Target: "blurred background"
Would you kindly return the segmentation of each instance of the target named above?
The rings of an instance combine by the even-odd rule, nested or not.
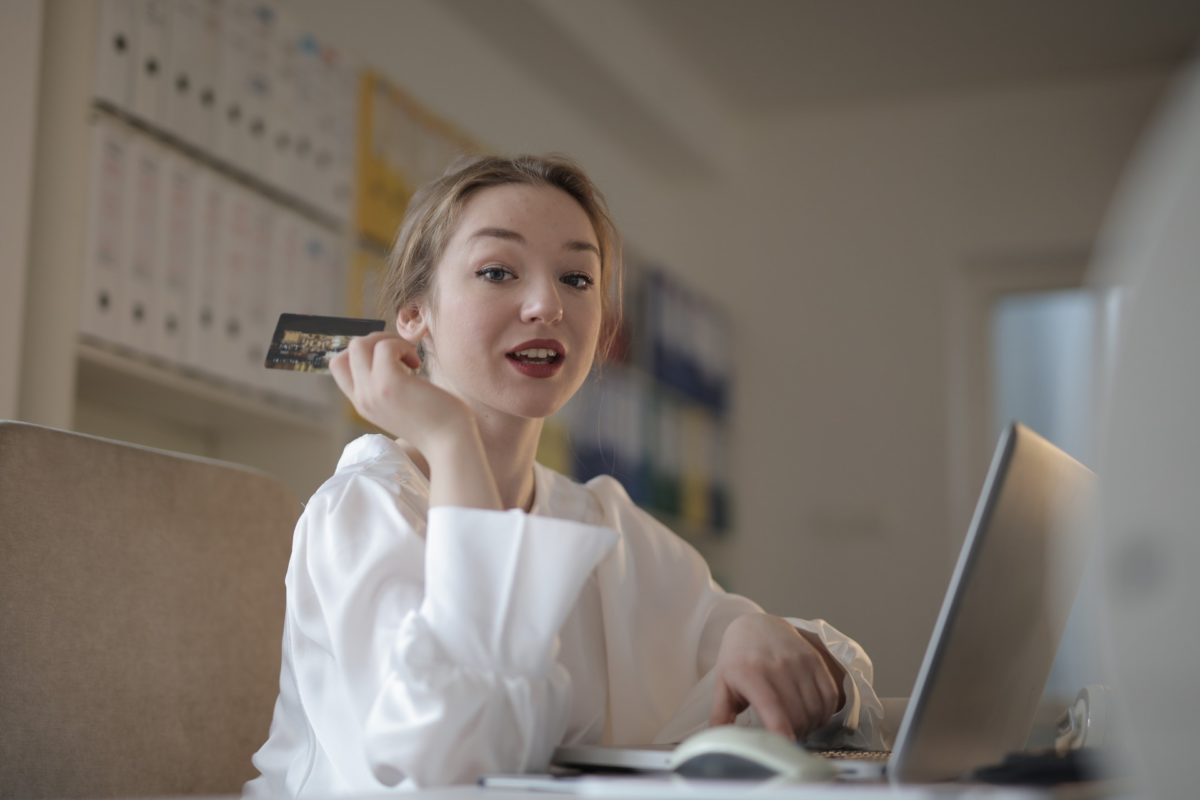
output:
[[[1101,353],[1121,299],[1085,286],[1097,236],[1132,150],[1200,35],[1200,4],[1183,0],[818,2],[807,0],[222,0],[6,0],[0,13],[0,375],[0,415],[250,464],[277,475],[305,497],[331,472],[343,443],[364,431],[323,377],[260,369],[279,312],[375,316],[372,286],[409,192],[461,152],[566,152],[580,161],[605,192],[626,242],[630,276],[623,346],[572,406],[548,425],[543,460],[580,477],[609,470],[708,557],[720,582],[781,614],[825,618],[858,638],[875,659],[880,694],[908,694],[1002,424],[1018,417],[1087,463]],[[1066,696],[1092,677],[1064,667],[1055,679]]]

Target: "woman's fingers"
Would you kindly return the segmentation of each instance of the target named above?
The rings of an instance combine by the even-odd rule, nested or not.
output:
[[[795,736],[802,738],[826,723],[836,710],[830,707],[827,698],[821,689],[819,677],[810,672],[789,670],[768,673],[765,677],[771,688],[771,694],[766,696],[768,702],[774,703],[786,718]],[[767,718],[762,707],[754,706],[766,725]]]
[[[778,702],[797,736],[805,736],[814,726],[814,719],[821,713],[811,703],[802,686],[803,675],[787,672],[773,674],[769,679]]]
[[[714,697],[714,701],[710,715],[710,726],[715,726],[731,724],[736,720],[736,716],[747,707],[745,701],[736,696],[730,688],[724,681],[718,680]]]
[[[710,725],[727,724],[735,721],[737,714],[749,707],[754,709],[765,728],[790,738],[795,738],[795,730],[788,711],[778,692],[766,674],[758,671],[747,670],[728,675],[723,679],[718,680],[713,710],[710,716]]]
[[[387,337],[393,335],[383,332],[376,332],[366,336],[353,338],[346,350],[354,377],[356,385],[370,374],[376,344]]]
[[[840,688],[837,680],[824,664],[825,668],[820,674],[818,690],[819,689],[823,703],[824,718],[829,719],[838,712],[841,704],[841,697]]]
[[[328,364],[330,372],[334,379],[340,391],[348,398],[353,400],[354,380],[348,354],[342,351],[329,360]]]
[[[373,370],[384,373],[394,365],[400,364],[412,371],[420,367],[420,360],[413,345],[401,338],[396,337],[380,341],[376,344],[372,365]],[[384,374],[382,378],[387,379],[390,375]]]
[[[376,332],[366,336],[354,338],[346,349],[329,360],[329,368],[338,387],[363,417],[388,430],[388,422],[380,416],[388,416],[393,397],[399,388],[398,380],[407,380],[413,366],[420,363],[414,346],[392,333]]]
[[[756,673],[746,677],[743,687],[739,689],[757,713],[765,728],[791,739],[795,738],[796,731],[776,689],[765,674]]]
[[[819,642],[812,642],[784,620],[764,615],[745,615],[734,621],[726,631],[718,659],[718,692],[714,700],[713,719],[739,713],[748,705],[753,707],[765,726],[782,734],[804,736],[825,725],[837,711],[841,701],[840,688]]]
[[[400,356],[401,361],[407,366],[414,371],[420,369],[421,365],[421,359],[416,347],[411,343],[403,339],[399,339],[403,346]]]
[[[807,728],[804,733],[810,732],[826,724],[838,712],[840,700],[838,685],[821,657],[816,657],[806,664],[803,670],[794,674],[794,684],[802,706],[808,715]]]

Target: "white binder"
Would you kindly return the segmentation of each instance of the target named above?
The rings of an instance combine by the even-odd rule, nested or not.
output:
[[[161,353],[172,363],[181,365],[184,361],[190,329],[188,311],[188,299],[195,270],[194,262],[199,214],[198,169],[186,156],[164,152],[165,205],[162,217],[164,242],[161,251],[163,255],[160,288],[162,335]]]
[[[297,101],[294,108],[295,136],[295,146],[293,150],[293,194],[310,205],[317,205],[312,198],[318,193],[315,162],[319,136],[319,120],[320,82],[322,74],[321,51],[317,41],[311,34],[301,34],[297,50]]]
[[[125,0],[100,0],[97,10],[98,16],[95,71],[94,95],[97,99],[124,110],[131,108],[133,92],[134,26],[134,5]]]
[[[166,130],[181,140],[200,146],[195,128],[195,111],[199,102],[197,96],[202,44],[201,31],[203,6],[200,0],[174,0],[166,7],[169,46],[164,86],[163,123]]]
[[[196,33],[199,39],[195,54],[194,71],[197,90],[194,95],[193,116],[189,126],[191,134],[191,142],[209,154],[216,154],[216,133],[221,102],[219,96],[221,41],[221,5],[219,0],[195,0],[199,8],[198,26]]]
[[[359,118],[358,107],[360,67],[351,61],[344,61],[340,66],[334,100],[336,105],[335,118],[334,162],[331,186],[330,211],[338,221],[348,222],[351,216],[354,201],[356,165],[357,127]]]
[[[245,72],[242,78],[246,112],[246,123],[239,149],[239,164],[249,173],[263,180],[267,179],[266,162],[269,154],[270,128],[270,113],[272,109],[272,62],[276,30],[276,12],[273,4],[262,0],[248,2],[244,18],[247,29]]]
[[[243,294],[245,335],[240,350],[240,372],[245,383],[260,389],[270,389],[264,365],[268,344],[276,323],[270,313],[271,274],[277,213],[270,202],[257,195],[250,195],[249,199],[250,215],[250,228]]]
[[[346,239],[342,233],[321,227],[325,245],[324,278],[321,285],[322,294],[328,304],[324,313],[338,315],[346,313],[347,305],[348,264],[349,258]],[[321,383],[317,401],[324,406],[330,406],[340,394],[331,378]]]
[[[337,240],[321,226],[306,220],[303,242],[303,262],[308,290],[304,313],[324,315],[338,315],[344,310],[344,278],[340,277]],[[318,379],[303,387],[305,401],[324,408],[332,402],[334,389],[331,381]]]
[[[119,122],[99,116],[92,123],[88,218],[80,326],[82,333],[110,342],[119,342],[126,253],[124,216],[126,187],[129,182],[131,167],[131,131]]]
[[[294,16],[281,12],[277,18],[271,58],[271,98],[268,116],[269,141],[266,162],[266,180],[285,193],[298,196],[296,174],[294,167],[294,153],[297,143],[297,118],[300,101],[299,75],[300,61],[300,30]]]
[[[197,204],[195,210],[195,237],[192,242],[190,290],[187,296],[184,361],[187,366],[204,374],[219,374],[219,353],[221,341],[219,331],[217,289],[217,275],[222,255],[222,238],[225,216],[225,180],[219,174],[203,168],[197,168],[196,179]]]
[[[242,143],[246,124],[246,99],[244,95],[244,78],[246,71],[248,40],[247,4],[241,0],[229,0],[220,5],[219,34],[216,93],[218,101],[214,124],[214,155],[229,164],[240,168]]]
[[[216,272],[216,313],[219,342],[213,359],[216,372],[222,379],[241,384],[246,384],[243,353],[249,333],[246,320],[248,275],[253,257],[253,206],[255,199],[249,190],[234,182],[225,182],[224,187],[223,218],[219,240],[219,255]]]
[[[136,135],[131,138],[131,169],[125,195],[125,230],[126,268],[124,278],[124,298],[120,306],[120,336],[123,343],[131,349],[150,355],[160,355],[159,348],[162,316],[160,290],[163,255],[163,213],[165,196],[163,175],[164,155],[161,146],[145,136]]]
[[[273,334],[275,325],[281,313],[305,313],[308,293],[307,273],[302,257],[305,222],[292,212],[280,209],[276,215],[273,234],[266,308],[271,327],[268,336]],[[263,369],[269,390],[288,398],[304,400],[307,390],[305,386],[310,376],[283,370],[271,370]]]
[[[135,35],[132,112],[150,124],[160,128],[164,128],[168,39],[168,0],[138,0],[134,5]]]
[[[339,84],[340,54],[327,47],[323,47],[319,58],[315,60],[313,105],[311,109],[314,117],[314,145],[307,199],[316,207],[328,213],[336,213],[331,209],[334,179],[335,152],[337,145],[337,125],[336,114],[339,107],[337,93],[342,89]]]
[[[357,117],[357,72],[342,53],[335,53],[322,60],[324,72],[318,101],[321,126],[315,165],[317,173],[316,199],[320,208],[339,221],[347,220],[351,210],[354,166],[355,128]]]

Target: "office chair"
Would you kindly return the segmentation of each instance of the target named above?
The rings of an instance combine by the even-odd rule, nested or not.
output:
[[[297,498],[274,478],[242,467],[28,424],[0,421],[0,796],[65,798],[235,793],[254,772],[249,759],[266,737],[278,686],[285,574],[293,527],[302,507]]]

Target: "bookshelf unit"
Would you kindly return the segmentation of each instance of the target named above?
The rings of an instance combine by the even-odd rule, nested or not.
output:
[[[92,133],[97,121],[117,125],[253,196],[257,201],[323,231],[334,244],[343,272],[329,305],[312,313],[375,316],[368,299],[409,190],[438,172],[454,154],[485,149],[414,103],[399,86],[366,69],[355,77],[355,180],[342,217],[240,164],[220,156],[120,106],[93,96],[102,4],[46,0],[29,278],[20,408],[28,421],[246,464],[276,475],[305,498],[330,474],[345,442],[370,429],[354,417],[327,378],[294,373],[278,376],[311,387],[324,380],[328,396],[314,400],[245,382],[92,335],[80,321],[86,287],[93,167]],[[636,500],[699,548],[720,575],[736,517],[720,467],[733,437],[725,404],[732,375],[721,374],[726,393],[719,398],[697,382],[697,366],[729,364],[719,353],[679,351],[728,337],[724,322],[706,301],[660,270],[645,269],[631,256],[625,351],[596,371],[583,395],[547,424],[540,460],[581,480],[603,471],[615,472]],[[615,399],[609,392],[617,383],[634,389],[635,398]],[[404,142],[377,140],[403,130]],[[600,406],[584,408],[593,389]]]
[[[357,432],[335,397],[330,381],[328,401],[312,402],[215,376],[89,334],[81,324],[91,193],[91,136],[97,119],[122,125],[166,151],[241,188],[272,209],[294,215],[325,231],[340,250],[349,251],[348,226],[328,213],[235,164],[200,149],[159,126],[93,96],[102,4],[49,0],[45,6],[37,148],[34,167],[34,192],[20,404],[24,418],[34,422],[244,463],[275,474],[305,497],[331,472],[343,443]],[[321,381],[320,376],[288,375],[299,381]]]

